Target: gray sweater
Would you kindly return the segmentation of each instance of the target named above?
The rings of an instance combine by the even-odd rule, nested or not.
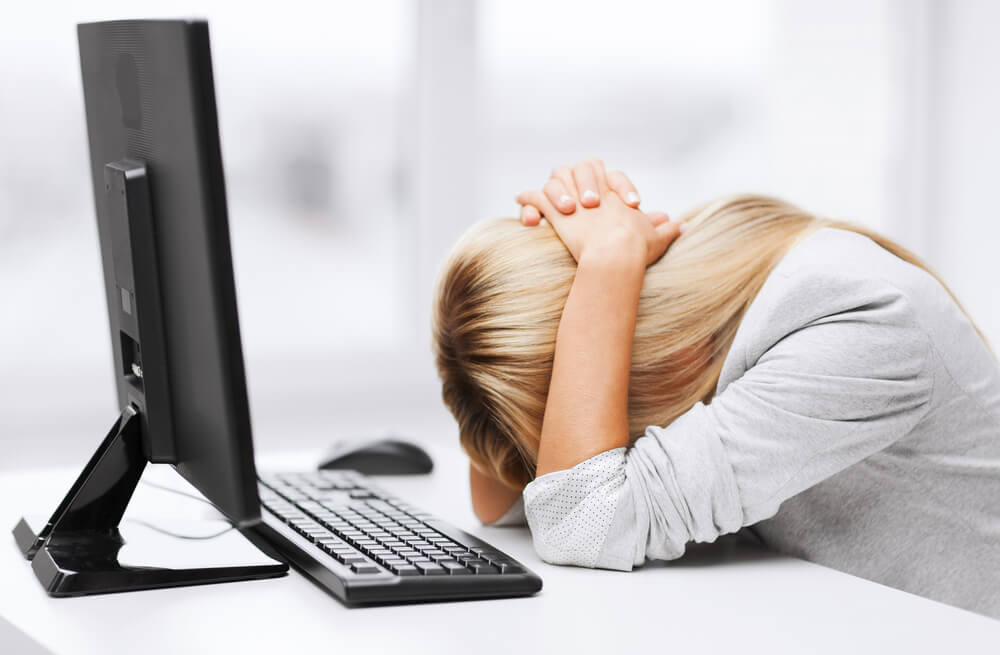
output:
[[[781,260],[746,313],[725,363],[711,404],[698,403],[667,427],[650,426],[632,447],[606,451],[570,469],[542,475],[524,488],[523,507],[538,554],[550,563],[629,570],[649,559],[673,559],[683,555],[687,542],[707,542],[747,526],[774,549],[894,587],[1000,618],[1000,367],[946,291],[928,273],[893,256],[863,235],[827,228],[808,236]]]

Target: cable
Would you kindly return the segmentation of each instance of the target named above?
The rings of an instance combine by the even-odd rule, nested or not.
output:
[[[231,525],[225,529],[209,535],[185,535],[177,533],[164,529],[146,521],[134,518],[127,518],[124,520],[136,523],[153,530],[172,537],[189,540],[204,540],[216,538],[233,530],[236,527]],[[139,483],[168,492],[184,496],[197,501],[207,504],[215,509],[215,505],[206,499],[184,491],[167,486],[145,480],[140,480]]]
[[[143,526],[171,537],[188,540],[204,540],[213,539],[223,535],[236,528],[231,525],[225,529],[209,535],[185,535],[177,533],[164,529],[153,524],[140,519],[130,518],[126,518],[124,521],[136,523]]]
[[[175,489],[168,486],[144,480],[140,480],[139,483],[145,485],[187,497],[209,505],[214,508],[216,506],[206,499],[187,492],[182,490]]]

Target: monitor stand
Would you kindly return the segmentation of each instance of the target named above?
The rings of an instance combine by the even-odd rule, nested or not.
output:
[[[123,515],[147,462],[142,446],[140,417],[134,406],[128,405],[46,524],[33,526],[23,517],[12,531],[23,555],[32,562],[32,568],[46,591],[53,596],[71,596],[276,577],[288,572],[287,565],[261,552],[236,530],[230,531],[229,539],[238,538],[258,556],[237,565],[199,564],[174,568],[131,564],[123,561],[155,563],[171,557],[177,549],[180,538],[147,529],[142,539],[127,542],[120,529]],[[218,549],[199,543],[195,550],[216,551],[205,555],[218,555]],[[122,557],[122,548],[130,543],[127,558]],[[134,552],[134,545],[140,545],[147,552]]]

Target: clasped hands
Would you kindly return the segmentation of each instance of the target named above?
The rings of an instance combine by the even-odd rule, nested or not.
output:
[[[606,257],[623,258],[647,266],[657,260],[686,227],[685,223],[673,221],[663,212],[644,213],[638,209],[640,199],[637,190],[625,174],[619,171],[607,172],[601,159],[592,158],[568,167],[556,168],[541,190],[524,191],[515,197],[521,207],[521,222],[527,226],[536,226],[544,216],[577,262],[589,257]]]

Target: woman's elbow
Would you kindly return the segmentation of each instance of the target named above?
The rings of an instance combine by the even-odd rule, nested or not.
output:
[[[540,559],[548,564],[623,571],[627,572],[632,570],[633,562],[627,558],[616,558],[602,557],[600,551],[596,557],[588,549],[571,547],[554,546],[543,538],[533,534],[533,542],[536,553]]]
[[[534,548],[540,559],[548,564],[574,566],[589,568],[593,568],[597,565],[595,559],[582,549],[552,544],[543,536],[532,530],[532,536]]]

